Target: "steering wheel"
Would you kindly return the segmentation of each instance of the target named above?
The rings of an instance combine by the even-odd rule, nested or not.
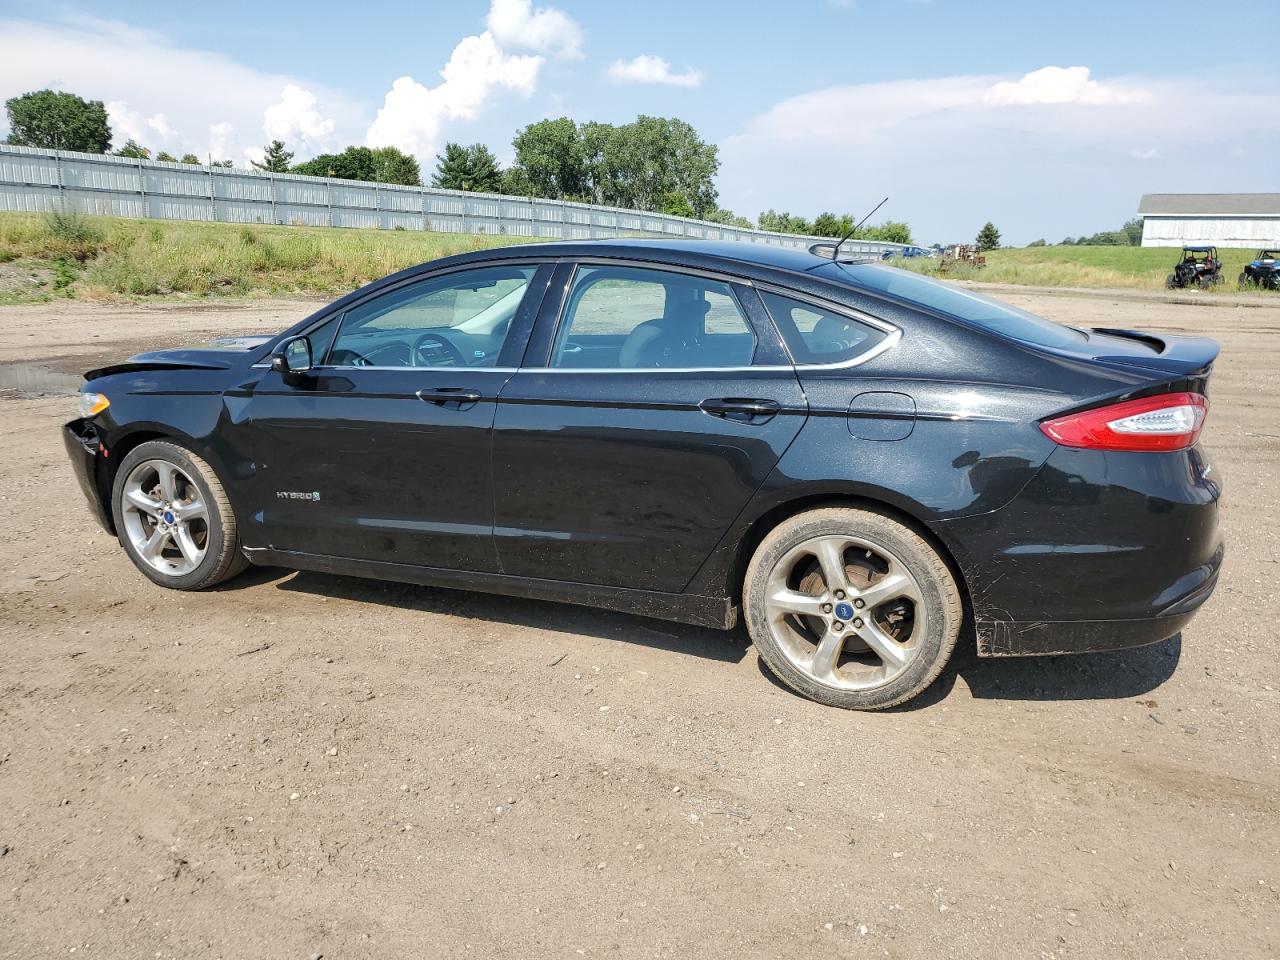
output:
[[[419,337],[415,343],[413,350],[416,365],[428,367],[451,367],[467,365],[465,358],[457,347],[441,335],[428,332]]]

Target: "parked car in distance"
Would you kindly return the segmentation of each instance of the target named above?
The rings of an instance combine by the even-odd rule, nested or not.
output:
[[[143,575],[161,586],[193,591],[225,581],[251,563],[579,603],[728,630],[742,617],[764,663],[789,687],[826,705],[884,709],[917,696],[940,674],[962,636],[984,656],[1069,653],[1150,644],[1179,632],[1214,589],[1222,556],[1218,476],[1199,439],[1217,344],[1205,338],[1062,326],[976,293],[901,270],[750,243],[619,240],[518,246],[463,254],[405,270],[344,296],[276,336],[149,353],[86,373],[79,416],[65,426],[65,444],[90,507]]]
[[[931,258],[935,257],[935,251],[927,248],[916,246],[908,246],[900,250],[887,250],[881,256],[881,260],[890,260],[896,258],[918,258],[920,257]]]
[[[1222,282],[1221,263],[1216,246],[1184,246],[1179,260],[1173,271],[1166,279],[1166,289],[1174,289],[1195,286],[1205,289]]]
[[[1280,248],[1260,250],[1254,260],[1245,267],[1238,279],[1240,288],[1255,287],[1272,290],[1280,289]]]

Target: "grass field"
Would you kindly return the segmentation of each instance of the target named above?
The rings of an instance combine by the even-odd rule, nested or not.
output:
[[[62,297],[105,299],[233,295],[242,296],[298,293],[339,294],[410,265],[455,253],[523,241],[519,237],[125,219],[77,216],[61,217],[0,213],[0,303],[40,302]],[[1167,248],[1055,246],[991,251],[985,269],[959,269],[947,275],[955,279],[1053,287],[1162,289],[1179,251]],[[1222,249],[1224,282],[1215,291],[1237,293],[1236,278],[1255,251]],[[925,273],[936,273],[938,260],[913,259],[898,264]]]
[[[339,294],[405,267],[455,253],[518,242],[521,238],[496,236],[124,219],[97,217],[48,218],[35,215],[0,213],[0,302],[32,302],[67,296],[88,299],[300,293]]]
[[[1165,280],[1180,255],[1179,249],[1118,246],[1047,246],[1043,247],[995,250],[987,253],[987,266],[977,269],[961,269],[948,274],[951,278],[990,282],[1053,287],[1164,289]],[[1255,250],[1222,248],[1219,252],[1223,262],[1223,282],[1215,290],[1221,293],[1238,293],[1237,279],[1243,268],[1256,254]],[[939,264],[937,260],[913,259],[899,264],[923,273],[935,273]]]

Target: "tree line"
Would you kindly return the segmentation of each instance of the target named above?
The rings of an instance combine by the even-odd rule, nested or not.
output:
[[[854,215],[823,212],[811,220],[785,212],[765,211],[754,221],[719,206],[715,180],[720,164],[717,145],[705,141],[690,124],[680,119],[640,115],[630,124],[578,123],[567,117],[537,121],[518,130],[512,141],[514,160],[505,170],[487,145],[448,142],[437,158],[430,185],[438,188],[580,202],[701,219],[738,227],[832,237],[846,235],[856,222]],[[10,144],[150,159],[150,149],[131,138],[115,151],[104,102],[89,101],[71,93],[43,90],[6,100]],[[294,162],[295,154],[278,138],[265,146],[262,162],[251,161],[255,168],[266,171],[415,186],[423,185],[418,160],[395,147],[348,146],[343,151]],[[911,243],[910,227],[903,222],[888,221],[853,232],[853,238]],[[176,156],[160,150],[156,160],[196,164],[202,161],[193,153]],[[232,160],[210,158],[212,165],[230,167]]]

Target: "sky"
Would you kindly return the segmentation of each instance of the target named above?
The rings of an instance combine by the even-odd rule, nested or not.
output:
[[[484,142],[506,163],[518,128],[548,116],[621,123],[641,114],[680,117],[720,149],[720,205],[751,218],[770,208],[811,217],[824,210],[862,214],[889,196],[878,217],[907,221],[920,243],[966,241],[989,219],[1013,245],[1115,229],[1133,215],[1146,192],[1280,192],[1280,113],[1274,109],[1275,32],[1234,26],[1256,22],[1258,3],[990,2],[979,0],[791,0],[787,2],[660,0],[630,3],[577,0],[471,0],[326,4],[225,0],[204,4],[123,0],[92,6],[46,0],[0,0],[0,100],[50,86],[107,103],[117,146],[130,136],[152,148],[248,163],[269,139],[283,138],[299,159],[352,144],[395,145],[416,155],[428,175],[445,141]]]

